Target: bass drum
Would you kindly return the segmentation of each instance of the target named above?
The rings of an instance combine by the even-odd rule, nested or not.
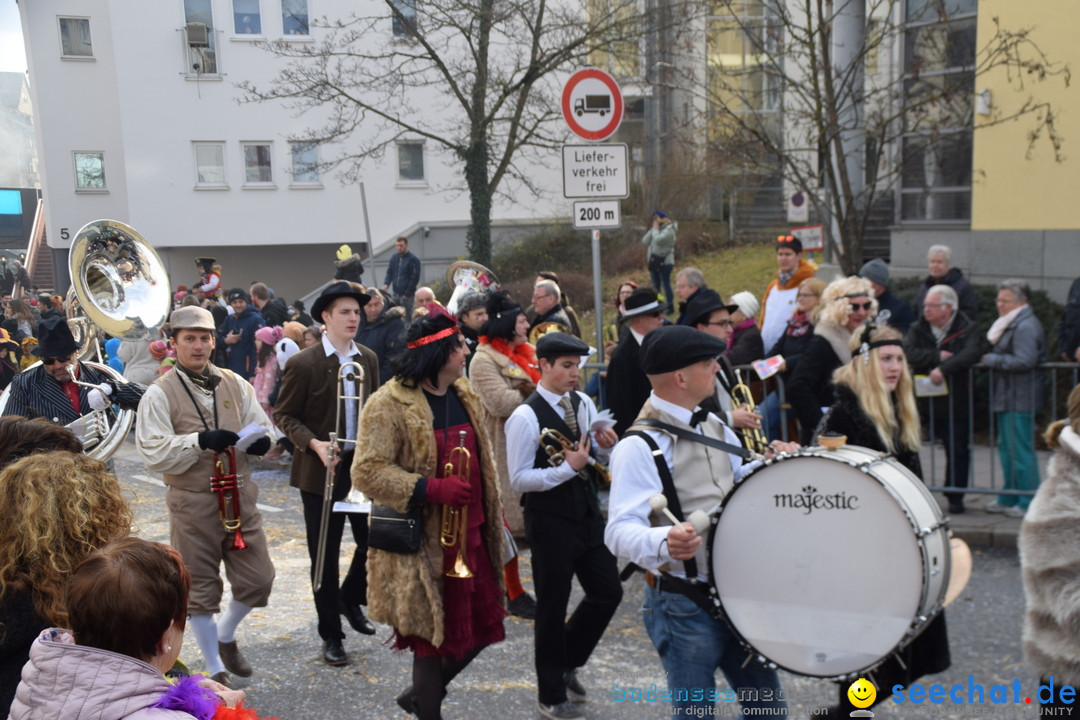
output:
[[[941,609],[950,573],[950,545],[944,518],[936,501],[918,478],[892,458],[862,447],[844,446],[835,450],[814,449],[772,460],[749,475],[726,498],[720,514],[714,517],[709,541],[711,585],[733,629],[762,659],[795,674],[823,678],[854,677],[879,665],[894,650],[909,643]]]

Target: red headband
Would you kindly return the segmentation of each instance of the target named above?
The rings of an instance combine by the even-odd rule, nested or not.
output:
[[[408,343],[407,346],[408,349],[414,349],[451,336],[461,332],[459,327],[455,325],[442,330],[427,336],[424,336]]]

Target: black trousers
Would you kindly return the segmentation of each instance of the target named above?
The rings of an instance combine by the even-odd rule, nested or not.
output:
[[[314,597],[318,620],[318,633],[323,640],[339,640],[344,638],[339,607],[341,602],[366,605],[367,584],[366,565],[368,530],[368,515],[352,513],[332,513],[329,522],[322,585]],[[317,554],[323,495],[301,491],[307,540],[313,578]],[[334,501],[343,500],[351,488],[350,468],[352,463],[353,450],[342,455],[336,468],[332,496]],[[348,572],[339,588],[339,565],[341,542],[346,516],[350,522],[356,547]]]
[[[550,706],[567,700],[564,672],[585,665],[617,609],[623,595],[616,560],[603,542],[604,520],[595,515],[578,522],[559,515],[527,509],[524,513],[526,537],[532,551],[532,564],[537,603],[535,627],[535,660],[538,683],[539,702]],[[586,596],[567,620],[568,605],[575,574]]]

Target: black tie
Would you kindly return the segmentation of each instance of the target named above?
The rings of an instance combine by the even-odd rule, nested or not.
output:
[[[698,427],[702,422],[706,420],[709,413],[709,411],[704,409],[699,409],[694,411],[690,419],[689,424],[692,427]]]

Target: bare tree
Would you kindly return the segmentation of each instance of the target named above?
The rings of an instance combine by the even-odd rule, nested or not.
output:
[[[711,76],[699,90],[706,101],[710,162],[780,177],[788,186],[807,191],[816,212],[830,230],[836,259],[844,272],[855,273],[863,260],[862,241],[877,203],[891,200],[890,192],[902,177],[905,188],[922,184],[926,192],[906,195],[901,202],[931,203],[929,188],[948,173],[971,173],[971,131],[1024,117],[1033,123],[1028,142],[1050,141],[1059,162],[1062,146],[1052,105],[1032,95],[1032,84],[1055,78],[1069,85],[1070,69],[1045,57],[1030,29],[1005,29],[994,19],[996,32],[982,48],[976,47],[974,13],[956,23],[952,11],[967,3],[956,0],[908,1],[909,16],[904,18],[899,0],[713,0],[705,24],[706,46],[727,45],[726,52],[707,46]],[[975,119],[975,77],[1004,69],[1014,90],[1027,98],[1016,111],[1005,114],[991,110]],[[675,59],[665,81],[668,87],[684,91],[701,83],[689,73],[680,77],[680,69],[693,67],[692,59]],[[730,45],[735,34],[742,38],[742,53],[732,53]]]
[[[371,15],[353,14],[343,19],[322,19],[311,24],[320,39],[314,46],[280,41],[264,44],[270,53],[289,62],[266,87],[243,82],[244,102],[281,101],[301,112],[324,110],[327,121],[291,139],[297,142],[336,143],[341,152],[325,164],[341,168],[346,181],[356,181],[365,163],[401,139],[424,140],[449,153],[463,165],[463,182],[471,201],[471,223],[467,233],[467,249],[472,260],[489,264],[491,249],[490,227],[493,197],[498,192],[536,192],[526,160],[537,160],[537,151],[552,151],[564,138],[563,126],[557,123],[559,98],[556,73],[583,65],[591,51],[611,48],[613,43],[640,35],[646,30],[641,15],[605,1],[552,3],[548,0],[450,0],[446,2],[416,2],[412,0],[382,0]]]

